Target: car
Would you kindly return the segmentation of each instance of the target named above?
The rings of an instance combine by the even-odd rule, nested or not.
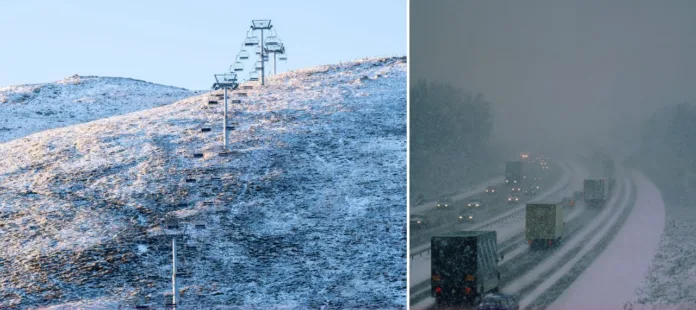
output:
[[[468,201],[466,206],[472,208],[476,208],[481,207],[483,206],[483,202],[482,199],[478,198],[473,198]]]
[[[482,297],[480,302],[476,310],[519,310],[519,301],[515,296],[498,293],[491,293]]]
[[[562,199],[561,204],[565,206],[573,207],[575,204],[575,200],[571,197],[566,197]]]
[[[534,189],[534,190],[538,191],[540,190],[540,186],[538,185],[533,185],[530,187]]]
[[[519,202],[520,200],[521,199],[517,196],[512,195],[508,197],[508,204],[515,204]]]
[[[542,180],[542,177],[540,176],[536,176],[532,179],[536,182],[538,182]]]
[[[413,214],[409,216],[411,217],[409,222],[413,230],[414,229],[424,229],[428,227],[428,221],[426,217],[422,215]]]
[[[581,191],[575,191],[573,195],[573,198],[576,200],[581,200],[583,197],[583,192]]]
[[[472,214],[468,214],[468,213],[466,214],[460,214],[458,215],[458,219],[459,223],[468,222],[472,222],[474,221],[474,217]]]
[[[450,209],[453,207],[453,203],[451,198],[449,197],[444,197],[439,199],[437,203],[437,209],[440,210]]]
[[[521,188],[518,186],[514,186],[511,188],[511,192],[515,192],[517,193],[521,192]]]
[[[533,187],[530,188],[525,190],[525,195],[528,196],[533,196],[537,194],[537,189],[536,189]]]
[[[490,195],[496,195],[497,193],[497,187],[495,186],[488,186],[485,190],[486,193]]]

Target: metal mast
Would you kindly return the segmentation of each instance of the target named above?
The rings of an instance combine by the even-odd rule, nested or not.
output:
[[[233,72],[222,74],[215,74],[216,83],[213,84],[213,89],[224,89],[224,107],[223,130],[223,137],[224,149],[227,150],[228,148],[228,88],[233,90],[238,87],[237,78],[237,74]]]
[[[178,292],[176,278],[176,265],[177,261],[176,242],[176,237],[172,238],[172,260],[173,258],[172,265],[172,303],[174,308],[176,308],[178,301],[177,294]]]
[[[260,51],[261,71],[261,85],[265,85],[264,59],[265,52],[263,46],[264,48],[264,34],[263,30],[268,30],[272,29],[271,20],[252,20],[251,30],[261,30],[260,42],[261,52]]]

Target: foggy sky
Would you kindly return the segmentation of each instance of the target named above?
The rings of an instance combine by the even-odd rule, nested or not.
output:
[[[624,133],[634,131],[637,121],[648,117],[658,106],[696,100],[696,1],[550,1],[410,0],[410,62],[412,83],[421,78],[447,81],[466,90],[483,92],[486,99],[494,104],[495,118],[494,138],[502,142],[529,141],[530,148],[547,147],[564,149],[585,148],[588,143],[606,143],[605,135],[618,128]]]

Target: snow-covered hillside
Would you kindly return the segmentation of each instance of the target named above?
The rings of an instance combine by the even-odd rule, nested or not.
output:
[[[80,76],[76,75],[54,83],[38,84],[0,87],[0,143],[25,136],[40,131],[81,123],[156,107],[172,103],[196,93],[182,88],[161,85],[133,79],[110,77]]]
[[[160,307],[170,291],[171,238],[163,234],[177,232],[158,225],[165,216],[174,215],[186,223],[179,231],[180,268],[191,273],[191,277],[180,277],[181,305],[202,308],[224,305],[303,308],[406,308],[406,222],[406,58],[380,58],[290,72],[269,78],[267,87],[234,92],[248,92],[248,97],[232,94],[243,102],[229,107],[234,128],[230,135],[230,155],[221,157],[222,106],[209,106],[205,95],[188,98],[170,105],[78,125],[41,132],[0,145],[0,277],[0,306],[41,306],[101,308],[132,307],[146,299]],[[212,127],[212,132],[201,132],[201,127]]]

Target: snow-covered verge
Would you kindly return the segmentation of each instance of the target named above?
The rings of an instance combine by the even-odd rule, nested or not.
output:
[[[665,204],[666,214],[665,228],[660,240],[659,247],[648,271],[647,277],[636,291],[637,298],[628,303],[627,309],[696,309],[696,237],[696,204]]]
[[[268,79],[268,86],[247,91],[240,104],[231,105],[230,112],[234,129],[229,136],[231,155],[220,157],[222,106],[207,106],[207,96],[191,97],[163,107],[64,128],[50,130],[0,144],[0,275],[0,307],[17,306],[22,307],[83,305],[89,308],[131,307],[148,301],[161,306],[170,290],[171,239],[158,223],[169,214],[189,224],[179,238],[180,269],[191,272],[191,277],[180,277],[181,307],[212,308],[218,305],[271,308],[406,308],[406,278],[406,62],[405,58],[382,58],[284,73]],[[212,132],[201,132],[201,127],[212,127]]]
[[[0,143],[45,130],[72,125],[148,109],[172,103],[182,99],[196,94],[196,92],[181,88],[161,85],[128,78],[85,76],[76,75],[53,83],[36,84],[0,87]]]
[[[633,177],[636,183],[637,195],[634,206],[629,216],[616,235],[602,252],[592,263],[563,293],[550,307],[550,309],[578,308],[595,309],[599,308],[620,309],[629,301],[636,297],[636,288],[644,280],[653,257],[655,257],[664,227],[665,214],[664,205],[659,190],[642,173],[634,173]]]

